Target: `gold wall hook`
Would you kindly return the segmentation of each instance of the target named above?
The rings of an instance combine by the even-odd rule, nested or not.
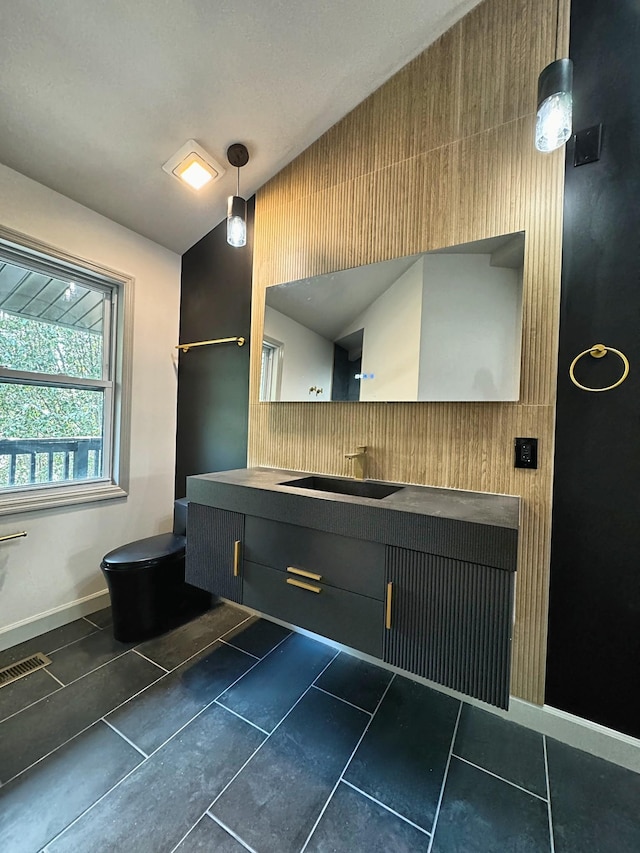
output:
[[[177,345],[175,348],[180,350],[184,353],[188,352],[190,348],[232,342],[236,342],[239,347],[243,346],[246,342],[244,337],[240,336],[238,337],[229,337],[182,344]]]
[[[573,360],[569,369],[569,375],[573,383],[582,390],[593,392],[598,392],[607,391],[620,386],[628,376],[630,367],[629,362],[625,355],[620,351],[612,347],[608,347],[603,344],[596,344],[588,349],[578,354]],[[574,372],[577,362],[584,356],[588,354],[595,358],[601,358],[607,355],[608,351],[616,354],[621,360],[623,364],[623,372],[620,378],[614,383],[608,386],[601,388],[592,388],[584,385],[577,381]]]

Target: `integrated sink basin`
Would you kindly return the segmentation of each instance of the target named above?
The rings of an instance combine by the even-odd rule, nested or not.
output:
[[[320,491],[329,492],[367,498],[382,499],[401,490],[405,487],[366,481],[350,480],[329,477],[309,476],[280,483],[280,485]]]

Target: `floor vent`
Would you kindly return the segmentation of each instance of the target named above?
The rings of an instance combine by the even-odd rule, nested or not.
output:
[[[50,664],[51,660],[42,653],[37,653],[27,658],[0,669],[0,688]]]

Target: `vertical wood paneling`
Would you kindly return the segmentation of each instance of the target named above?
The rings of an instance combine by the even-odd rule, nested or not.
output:
[[[524,280],[521,395],[518,403],[299,403],[259,404],[260,347],[251,347],[249,463],[341,475],[352,474],[344,454],[359,444],[368,444],[369,477],[522,496],[522,511],[511,678],[512,694],[534,702],[543,701],[547,618],[551,488],[561,246],[563,152],[540,156],[533,147],[537,74],[555,55],[556,0],[486,0],[297,158],[257,194],[252,339],[262,339],[264,288],[277,283],[518,230],[526,231]],[[539,437],[539,470],[513,469],[513,438],[518,435]],[[567,33],[561,25],[561,45]]]

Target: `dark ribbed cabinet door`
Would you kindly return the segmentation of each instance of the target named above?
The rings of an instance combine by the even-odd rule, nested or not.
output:
[[[384,661],[502,708],[508,708],[514,573],[503,570],[395,547],[387,547],[387,626],[384,633]]]
[[[191,502],[188,507],[185,576],[188,583],[217,595],[236,602],[242,602],[242,543],[244,531],[244,515],[239,513],[206,506]]]

